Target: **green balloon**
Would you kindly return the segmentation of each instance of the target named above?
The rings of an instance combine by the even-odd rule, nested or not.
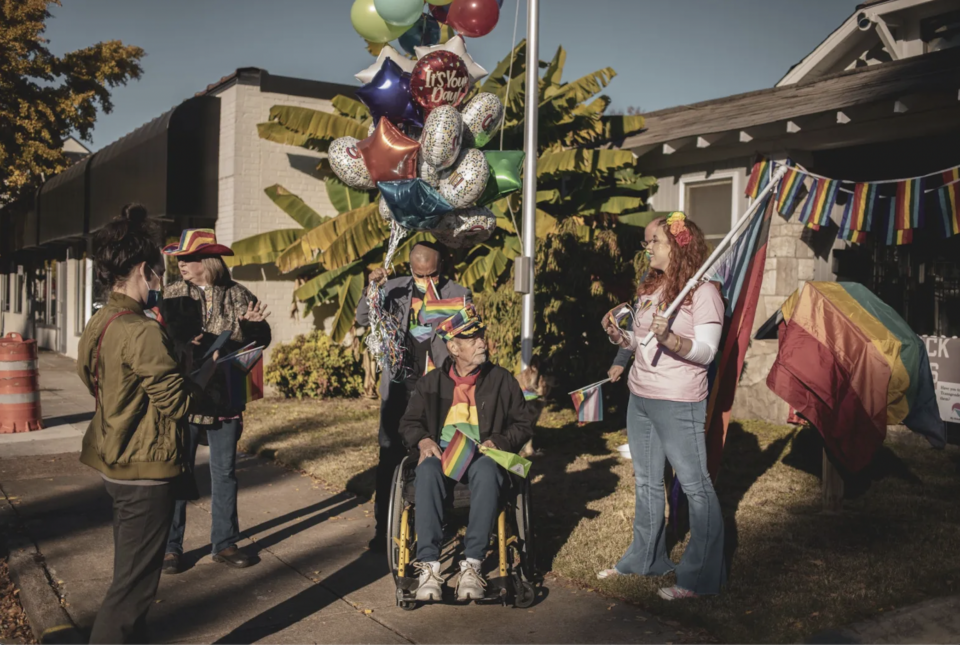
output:
[[[521,167],[524,159],[524,151],[483,151],[490,170],[490,176],[485,189],[477,203],[478,206],[486,206],[509,194],[521,189],[522,185]]]
[[[386,43],[397,38],[408,30],[409,26],[400,26],[387,24],[376,11],[374,0],[355,0],[351,10],[351,21],[356,31],[365,39],[374,43]]]

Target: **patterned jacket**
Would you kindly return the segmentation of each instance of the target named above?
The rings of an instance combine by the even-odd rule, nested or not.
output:
[[[194,369],[199,367],[201,359],[217,336],[224,331],[231,330],[230,339],[220,353],[224,356],[252,342],[263,348],[271,343],[271,330],[267,321],[253,322],[240,320],[240,316],[247,311],[249,303],[256,303],[257,299],[247,288],[231,280],[227,285],[209,286],[203,289],[184,280],[165,287],[161,307],[161,312],[169,334],[176,343],[185,345],[202,333],[203,337],[200,346],[193,349]],[[218,371],[207,386],[211,398],[221,403],[206,402],[198,404],[197,414],[191,414],[189,421],[194,424],[205,425],[213,424],[220,418],[234,417],[243,412],[244,407],[230,408],[224,376]]]

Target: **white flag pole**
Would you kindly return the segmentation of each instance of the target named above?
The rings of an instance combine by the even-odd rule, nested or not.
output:
[[[720,257],[731,246],[739,231],[752,216],[763,202],[765,197],[777,186],[789,167],[785,165],[780,165],[774,173],[766,187],[759,193],[745,213],[740,217],[731,230],[717,246],[713,252],[697,272],[687,283],[662,316],[669,318],[680,306],[691,290],[695,288],[704,276]],[[645,347],[654,337],[654,333],[651,330],[641,342],[641,346]]]
[[[577,389],[568,393],[569,396],[576,392],[594,388],[595,387],[611,381],[611,378],[607,378],[602,380],[583,387]]]

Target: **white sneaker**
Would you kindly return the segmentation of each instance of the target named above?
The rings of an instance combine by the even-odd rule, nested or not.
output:
[[[480,565],[471,563],[466,560],[460,561],[460,575],[458,580],[456,592],[458,601],[481,600],[485,597],[485,591],[486,583],[480,571]]]
[[[442,597],[442,587],[443,581],[440,575],[440,562],[414,562],[412,567],[419,572],[418,585],[416,596],[416,600],[425,602],[430,601],[440,601]]]

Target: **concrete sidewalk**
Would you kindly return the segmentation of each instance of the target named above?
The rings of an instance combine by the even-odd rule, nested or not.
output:
[[[374,529],[372,506],[347,493],[328,490],[307,476],[283,470],[271,462],[242,454],[238,460],[240,522],[245,538],[240,546],[260,560],[254,567],[236,571],[210,560],[209,469],[199,466],[201,500],[188,506],[186,572],[164,577],[149,622],[154,642],[394,643],[445,642],[536,643],[616,643],[675,642],[689,638],[638,608],[548,580],[535,606],[525,610],[491,605],[427,605],[410,612],[395,607],[395,589],[383,556],[365,550]],[[83,633],[88,631],[111,580],[113,560],[111,504],[97,473],[79,463],[76,452],[54,454],[55,447],[68,444],[79,447],[79,437],[92,408],[69,360],[46,354],[41,365],[44,413],[58,421],[59,434],[14,441],[0,434],[0,523],[19,538],[11,549],[11,565],[42,567],[43,575],[21,591],[27,612],[57,614],[30,618],[44,629],[64,622],[62,610]],[[201,448],[197,462],[206,464],[207,449]],[[52,602],[27,597],[46,593]]]

